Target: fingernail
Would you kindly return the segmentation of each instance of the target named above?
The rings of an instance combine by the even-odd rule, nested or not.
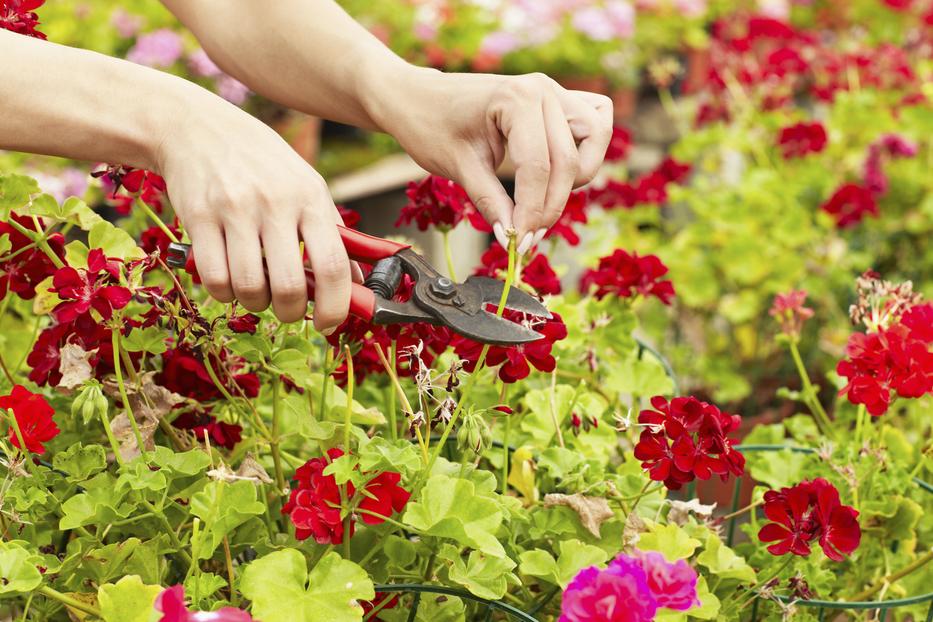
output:
[[[540,228],[535,234],[533,239],[532,246],[537,246],[545,236],[547,232],[547,228]]]
[[[532,244],[533,238],[533,234],[529,232],[525,234],[520,243],[517,249],[518,255],[524,255],[530,248]]]
[[[493,226],[493,230],[495,238],[498,242],[503,248],[508,249],[508,238],[505,233],[504,228],[500,222],[496,222]]]
[[[320,331],[322,335],[326,337],[330,336],[336,331],[336,327],[330,327],[332,328],[323,329]]]

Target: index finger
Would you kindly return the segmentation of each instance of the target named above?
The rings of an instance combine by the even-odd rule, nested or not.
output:
[[[579,170],[576,182],[577,187],[585,184],[592,180],[603,163],[612,136],[613,118],[613,107],[612,100],[605,96],[585,91],[564,91],[562,102],[574,139],[578,142]]]

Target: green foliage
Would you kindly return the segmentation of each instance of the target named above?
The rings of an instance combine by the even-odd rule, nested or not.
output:
[[[162,588],[158,586],[145,585],[138,575],[126,575],[114,584],[109,583],[102,585],[98,588],[98,600],[104,622],[149,622],[153,609],[153,604],[157,595],[161,592]]]

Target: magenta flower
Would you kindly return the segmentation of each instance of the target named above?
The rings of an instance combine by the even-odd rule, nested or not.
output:
[[[651,622],[654,618],[658,605],[649,588],[646,573],[636,561],[624,555],[620,555],[604,571],[595,566],[582,569],[564,591],[559,622]]]
[[[681,611],[687,610],[700,604],[696,591],[698,576],[691,566],[684,560],[680,560],[673,564],[669,563],[661,553],[636,550],[633,554],[647,575],[648,586],[657,601],[658,606]]]
[[[636,550],[631,556],[624,554],[617,556],[604,570],[594,566],[581,570],[565,590],[562,599],[562,611],[559,622],[649,622],[653,620],[659,607],[683,611],[700,604],[696,591],[698,576],[686,561],[681,560],[671,565],[661,553]]]
[[[185,604],[184,589],[182,585],[176,585],[162,591],[157,597],[154,606],[157,611],[163,613],[158,622],[254,622],[253,618],[246,612],[232,607],[226,607],[210,612],[190,612]]]

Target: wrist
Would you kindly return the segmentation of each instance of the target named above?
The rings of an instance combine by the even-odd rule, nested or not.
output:
[[[357,96],[361,106],[371,122],[372,128],[395,136],[400,126],[411,113],[418,100],[422,101],[431,84],[443,78],[444,74],[438,70],[415,66],[395,57],[391,61],[379,64],[371,64],[359,74],[357,82]]]

